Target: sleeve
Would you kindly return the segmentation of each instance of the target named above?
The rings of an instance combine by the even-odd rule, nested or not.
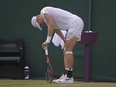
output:
[[[43,14],[48,13],[49,15],[48,7],[44,7],[41,11],[41,12],[39,13],[45,15]]]
[[[44,16],[45,13],[49,14],[48,7],[44,7],[41,11],[40,14],[46,24],[47,24],[47,22],[45,18],[45,14]]]

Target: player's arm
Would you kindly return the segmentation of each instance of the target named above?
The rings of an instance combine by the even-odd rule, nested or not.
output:
[[[52,35],[54,31],[54,22],[52,18],[49,14],[45,13],[44,16],[45,14],[45,18],[47,22],[48,28],[47,39],[46,40],[42,45],[43,48],[47,46],[48,46],[49,42],[50,43],[52,36]]]
[[[55,33],[57,33],[61,38],[64,42],[65,44],[65,38],[61,31],[57,29],[54,29]]]
[[[50,15],[46,13],[47,14],[43,14],[45,15],[46,22],[47,20],[48,28],[48,36],[52,37],[53,31],[54,33],[54,22],[51,16]]]

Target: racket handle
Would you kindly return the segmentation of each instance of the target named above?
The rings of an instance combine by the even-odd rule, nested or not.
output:
[[[43,49],[45,49],[45,54],[48,55],[48,48],[47,47]]]

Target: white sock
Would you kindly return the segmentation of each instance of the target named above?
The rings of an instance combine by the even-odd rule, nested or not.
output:
[[[65,68],[65,70],[69,71],[73,71],[73,68]]]

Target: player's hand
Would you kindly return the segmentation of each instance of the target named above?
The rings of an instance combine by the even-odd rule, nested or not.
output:
[[[49,42],[48,44],[48,42],[43,42],[42,44],[42,48],[44,48],[48,47]]]

